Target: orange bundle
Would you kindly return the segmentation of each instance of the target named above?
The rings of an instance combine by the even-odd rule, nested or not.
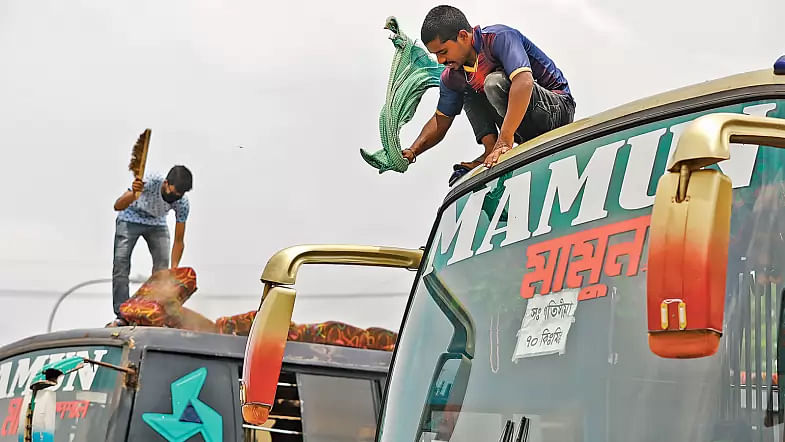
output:
[[[290,323],[288,335],[288,340],[295,341],[387,351],[393,351],[399,334],[386,329],[374,327],[363,329],[339,321],[328,321],[323,323],[305,324]],[[251,326],[258,311],[254,310],[244,313],[221,317],[216,320],[216,325],[219,333],[243,336],[247,336],[250,332]]]
[[[131,298],[120,306],[120,312],[127,321],[132,324],[148,326],[171,327],[175,328],[183,326],[183,312],[182,305],[196,290],[196,273],[191,267],[181,267],[174,269],[166,269],[155,272],[136,292]]]
[[[142,298],[133,297],[120,306],[120,312],[127,321],[131,324],[146,326],[151,326],[164,327],[167,323],[167,315],[162,305],[155,301]]]
[[[136,291],[135,296],[153,299],[163,302],[175,302],[181,305],[185,303],[196,290],[196,275],[194,270],[189,267],[181,267],[174,269],[163,269],[156,272]]]
[[[251,325],[258,311],[254,310],[249,312],[230,316],[219,317],[215,322],[220,334],[225,334],[241,336],[247,336],[250,332]]]
[[[395,347],[398,335],[398,334],[389,330],[375,327],[372,327],[365,330],[365,334],[366,338],[365,343],[365,348],[389,351],[393,351]]]
[[[364,334],[365,330],[341,322],[333,321],[329,321],[315,324],[307,324],[299,325],[292,323],[290,327],[288,340],[300,341],[324,344],[328,344],[359,348],[363,348],[366,341]]]

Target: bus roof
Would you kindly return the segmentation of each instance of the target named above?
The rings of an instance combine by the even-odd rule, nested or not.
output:
[[[120,327],[113,328],[77,329],[37,335],[0,347],[0,360],[31,351],[57,347],[94,345],[127,346],[133,350],[143,352],[148,350],[243,359],[247,337],[188,331],[179,329],[154,327]],[[389,368],[392,352],[330,345],[289,341],[286,346],[283,364],[315,366],[386,373]]]
[[[497,166],[489,170],[480,165],[471,172],[449,192],[445,200],[445,204],[481,181],[489,180],[521,165],[524,161],[536,159],[575,144],[613,132],[620,130],[632,124],[641,124],[641,120],[654,119],[664,113],[677,114],[683,103],[684,113],[695,112],[702,107],[709,108],[717,100],[727,101],[737,95],[739,99],[778,93],[781,97],[785,91],[785,75],[777,75],[772,68],[735,75],[680,88],[631,102],[574,122],[546,133],[514,148],[506,154],[502,155]]]

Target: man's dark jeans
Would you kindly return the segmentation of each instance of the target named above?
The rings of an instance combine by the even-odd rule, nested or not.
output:
[[[154,226],[117,220],[114,242],[113,274],[112,278],[113,304],[115,315],[120,318],[119,308],[122,303],[129,299],[129,277],[131,262],[131,255],[137,241],[140,236],[144,238],[152,255],[153,271],[169,268],[169,232],[167,226]]]
[[[506,114],[509,92],[512,83],[503,71],[496,71],[487,75],[484,84],[484,93],[475,92],[471,87],[467,87],[464,99],[464,108],[479,144],[486,135],[492,134],[497,135]],[[574,116],[575,104],[571,96],[555,93],[544,89],[535,82],[532,91],[532,95],[529,105],[522,121],[515,133],[515,142],[522,143],[549,131],[572,122]]]

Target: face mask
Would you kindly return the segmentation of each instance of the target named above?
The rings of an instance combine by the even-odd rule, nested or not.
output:
[[[162,190],[161,195],[164,201],[170,204],[174,203],[175,202],[181,198],[181,196],[174,193],[167,193]]]

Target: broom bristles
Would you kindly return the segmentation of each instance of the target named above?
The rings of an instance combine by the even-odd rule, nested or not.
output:
[[[142,179],[143,177],[151,133],[151,129],[146,129],[138,138],[132,149],[130,162],[128,168],[134,174],[136,178]]]

